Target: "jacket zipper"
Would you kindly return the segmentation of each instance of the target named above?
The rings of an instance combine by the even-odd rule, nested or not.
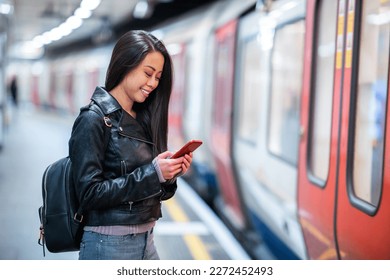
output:
[[[129,204],[129,211],[133,210],[132,209],[132,204],[133,206],[134,202],[145,200],[159,195],[164,191],[160,190],[158,193],[151,195],[145,198],[143,198],[139,200],[134,201],[130,201],[126,202]],[[122,175],[125,175],[127,170],[126,163],[124,160],[121,160],[121,169]]]
[[[121,168],[122,176],[126,174],[127,170],[126,163],[124,160],[121,160]]]
[[[132,209],[133,204],[136,202],[149,199],[150,198],[151,198],[155,197],[159,195],[164,191],[160,190],[158,193],[151,195],[147,197],[143,198],[139,200],[133,201],[128,201],[129,207],[130,212]],[[161,203],[161,198],[160,201]]]
[[[149,144],[153,146],[155,145],[154,143],[140,138],[129,135],[125,133],[121,130],[121,127],[119,127],[119,129],[118,134],[125,137],[132,139]],[[158,193],[154,194],[142,199],[135,201],[129,201],[129,208],[130,212],[132,210],[132,206],[135,202],[145,200],[159,195],[164,192],[160,189],[160,190]],[[126,171],[126,164],[122,159],[121,164],[122,165],[124,170],[121,171]],[[124,172],[123,174],[125,174]]]
[[[149,144],[154,145],[152,146],[156,145],[154,143],[143,139],[128,135],[129,134],[124,133],[121,131],[119,131],[119,134],[126,137],[139,141]]]

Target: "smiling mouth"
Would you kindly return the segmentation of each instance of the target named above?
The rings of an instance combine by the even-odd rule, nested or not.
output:
[[[148,90],[141,89],[141,91],[145,96],[149,96],[150,92],[151,91],[146,91]]]

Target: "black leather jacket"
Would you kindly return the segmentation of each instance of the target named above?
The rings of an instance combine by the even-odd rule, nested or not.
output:
[[[120,107],[118,102],[103,88],[97,87],[92,97],[92,103],[82,109],[73,126],[72,134],[69,143],[69,148],[77,194],[83,206],[87,225],[93,226],[102,225],[119,225],[140,224],[157,220],[161,217],[161,201],[173,196],[177,188],[176,181],[171,184],[161,184],[153,164],[152,145],[150,138],[138,122]],[[111,129],[105,125],[103,118],[93,106],[99,106],[104,115],[108,115],[113,125]],[[110,133],[108,144],[105,144],[105,133]]]

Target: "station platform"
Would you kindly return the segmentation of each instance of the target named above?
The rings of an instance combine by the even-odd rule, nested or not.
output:
[[[15,108],[9,113],[4,146],[0,154],[0,222],[2,230],[0,232],[0,260],[73,260],[78,258],[78,252],[60,253],[51,253],[46,250],[46,257],[43,256],[42,247],[37,243],[39,235],[39,220],[38,209],[42,203],[41,182],[43,172],[47,165],[68,154],[68,141],[75,116],[61,115],[57,113],[42,111],[26,105],[20,108]],[[163,218],[158,221],[155,230],[155,243],[161,259],[166,260],[248,260],[249,256],[229,231],[209,207],[205,204],[185,181],[178,179],[178,190],[173,199],[163,202]]]

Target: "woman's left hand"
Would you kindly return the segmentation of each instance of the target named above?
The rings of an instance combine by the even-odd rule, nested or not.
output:
[[[193,154],[192,152],[188,154],[187,153],[184,157],[183,155],[182,170],[181,175],[185,174],[188,170],[190,167],[190,166],[192,162]]]

